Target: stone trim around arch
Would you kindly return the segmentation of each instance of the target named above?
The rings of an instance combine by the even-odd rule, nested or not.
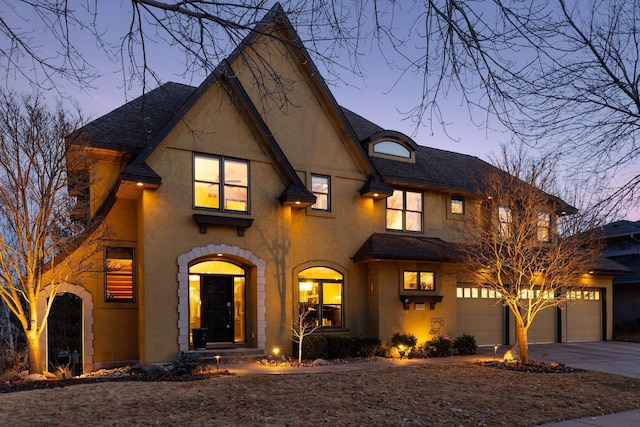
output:
[[[178,343],[180,352],[187,352],[189,349],[189,284],[188,280],[189,264],[193,260],[211,255],[223,254],[241,258],[256,266],[257,272],[257,287],[256,291],[257,299],[257,348],[264,350],[266,345],[266,299],[265,286],[266,282],[265,273],[265,262],[250,251],[234,246],[223,244],[218,245],[212,244],[194,248],[178,257],[177,261],[178,265]]]
[[[65,282],[60,285],[58,292],[59,294],[66,293],[72,293],[82,299],[82,314],[83,318],[82,322],[83,338],[83,352],[82,357],[84,374],[94,370],[94,363],[93,359],[94,351],[93,344],[94,340],[93,327],[93,312],[94,304],[92,294],[81,286]],[[40,337],[40,343],[42,355],[42,364],[43,370],[47,370],[48,352],[47,338],[48,336],[48,326],[45,326]],[[38,299],[38,307],[39,323],[42,323],[42,318],[46,309],[47,298],[49,297],[51,285],[49,285],[40,292]]]

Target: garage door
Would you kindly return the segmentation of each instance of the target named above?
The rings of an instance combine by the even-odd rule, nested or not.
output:
[[[505,321],[504,316],[505,311],[503,306],[500,302],[499,295],[494,291],[468,287],[457,287],[457,314],[458,334],[468,334],[474,336],[478,345],[487,345],[502,344],[504,340]]]
[[[528,343],[552,343],[557,341],[557,311],[555,307],[550,307],[539,312],[535,317],[529,329],[528,338]]]
[[[588,290],[573,291],[568,294],[571,301],[567,304],[565,312],[567,329],[567,341],[597,341],[602,340],[602,290],[598,289],[592,289]]]

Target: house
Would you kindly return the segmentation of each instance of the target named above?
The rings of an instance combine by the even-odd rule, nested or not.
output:
[[[386,341],[396,332],[414,333],[421,343],[439,335],[473,334],[481,345],[514,342],[513,323],[494,295],[462,283],[455,247],[464,240],[459,226],[478,202],[478,177],[496,170],[486,162],[471,156],[420,146],[403,133],[387,130],[338,105],[280,7],[276,6],[246,39],[198,88],[169,82],[84,126],[69,136],[70,151],[88,153],[94,162],[85,170],[69,172],[85,177],[91,184],[90,192],[79,196],[91,218],[102,218],[114,235],[104,252],[103,271],[66,283],[62,290],[82,297],[84,330],[82,362],[86,371],[134,361],[163,362],[174,360],[180,352],[194,351],[193,329],[207,328],[206,347],[209,352],[240,351],[264,354],[276,346],[291,352],[291,326],[301,306],[312,311],[321,333],[373,337]],[[553,312],[537,328],[531,341],[555,341],[559,339],[611,339],[611,275],[593,275],[589,280],[591,303],[578,314]],[[278,86],[267,78],[256,83],[255,77],[273,73],[286,83],[286,103],[278,95]],[[586,326],[571,326],[567,319],[595,318]]]
[[[615,339],[626,339],[637,340],[640,333],[640,221],[621,220],[605,225],[602,230],[606,246],[604,256],[628,268],[627,274],[615,276],[613,280],[613,333]]]

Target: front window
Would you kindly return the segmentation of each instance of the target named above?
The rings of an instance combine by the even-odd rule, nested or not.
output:
[[[106,272],[105,277],[105,298],[107,302],[130,302],[134,300],[134,250],[131,248],[107,248],[105,256],[105,268]]]
[[[232,159],[216,156],[194,155],[194,206],[200,208],[206,208],[224,211],[248,212],[249,176],[249,165],[247,161]]]
[[[403,290],[418,290],[435,291],[435,273],[427,271],[404,271],[403,278]]]
[[[298,277],[299,281],[299,304],[300,312],[308,312],[307,319],[310,323],[325,328],[334,327],[343,327],[343,276],[339,272],[327,267],[313,267],[300,272]]]
[[[550,228],[551,218],[550,214],[546,213],[538,213],[537,232],[537,237],[539,241],[544,242],[548,242],[550,239]]]
[[[310,207],[315,210],[330,211],[330,179],[328,176],[318,175],[312,175],[311,178],[312,181],[311,184],[313,194],[316,196],[316,203]]]
[[[422,193],[409,191],[398,190],[394,190],[393,195],[387,199],[386,222],[386,228],[390,230],[407,231],[413,231],[418,232],[422,231]]]

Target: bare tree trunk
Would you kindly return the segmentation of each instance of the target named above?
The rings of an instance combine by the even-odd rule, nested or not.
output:
[[[521,365],[528,365],[530,362],[529,356],[528,341],[528,327],[525,326],[522,320],[516,319],[516,335],[518,351],[519,355],[519,361]]]
[[[41,361],[40,332],[39,334],[36,328],[26,331],[27,346],[28,344],[29,359],[28,368],[30,374],[39,373],[43,372]]]

